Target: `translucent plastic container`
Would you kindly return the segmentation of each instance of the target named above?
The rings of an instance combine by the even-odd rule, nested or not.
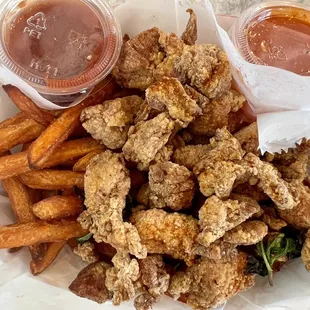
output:
[[[0,2],[0,23],[1,27],[0,48],[0,63],[26,81],[44,97],[54,102],[70,102],[84,95],[110,73],[118,58],[122,42],[122,36],[120,27],[111,9],[104,0],[9,0]]]
[[[232,40],[235,45],[244,59],[251,63],[272,66],[288,70],[301,75],[310,76],[310,7],[302,4],[280,1],[282,2],[266,2],[255,5],[243,12],[231,29],[230,34]]]

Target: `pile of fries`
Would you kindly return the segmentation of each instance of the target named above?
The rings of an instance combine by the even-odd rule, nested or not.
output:
[[[80,122],[81,111],[86,107],[98,104],[112,97],[116,90],[116,84],[112,78],[108,77],[95,88],[90,96],[78,105],[63,111],[49,111],[41,109],[18,89],[10,85],[2,86],[8,95],[21,112],[14,116],[0,123],[0,179],[10,199],[17,223],[9,226],[0,227],[0,249],[8,248],[12,253],[28,245],[31,256],[30,269],[35,276],[45,270],[55,259],[65,244],[88,233],[80,225],[77,221],[77,217],[83,210],[83,202],[81,197],[76,193],[75,188],[84,189],[84,173],[89,162],[94,156],[103,151],[104,147],[88,135],[83,129]],[[22,144],[22,151],[11,155],[11,148]]]

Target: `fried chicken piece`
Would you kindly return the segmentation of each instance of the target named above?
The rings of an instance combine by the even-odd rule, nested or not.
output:
[[[276,210],[274,207],[265,207],[264,210],[264,212],[261,217],[261,221],[263,221],[267,226],[273,230],[278,231],[287,226],[287,223],[283,220],[277,217]]]
[[[157,65],[163,60],[164,56],[162,52],[160,52],[160,47],[159,43],[160,33],[159,29],[154,27],[139,34],[134,38],[127,41],[123,45],[120,56],[112,72],[115,79],[122,87],[133,88],[144,90],[152,84],[155,80],[154,75],[154,71]]]
[[[173,153],[173,145],[166,145],[160,149],[157,153],[154,158],[150,163],[150,165],[154,165],[167,162],[168,161],[169,161]]]
[[[217,129],[229,126],[234,119],[230,117],[230,113],[236,112],[242,107],[245,102],[245,97],[241,95],[235,91],[230,90],[215,99],[211,100],[209,104],[205,105],[202,111],[202,115],[196,117],[194,121],[190,124],[190,128],[194,134],[212,136],[214,135]],[[240,123],[239,119],[236,123]],[[235,126],[231,126],[233,130]]]
[[[259,180],[258,186],[262,188],[266,194],[270,197],[280,210],[291,209],[297,205],[298,201],[292,194],[289,188],[289,184],[281,178],[279,172],[275,167],[268,163],[261,161],[258,157],[251,153],[248,153],[244,158],[245,162],[251,167],[255,167],[258,172],[257,176]]]
[[[135,298],[134,302],[134,306],[136,310],[152,310],[153,306],[156,302],[156,299],[148,293],[143,293]]]
[[[280,218],[284,220],[288,223],[302,229],[302,228],[309,229],[310,227],[310,191],[308,187],[303,185],[304,184],[296,183],[291,186],[293,194],[299,201],[297,205],[291,209],[278,209],[279,214]]]
[[[185,46],[181,57],[177,58],[175,62],[175,69],[182,84],[188,84],[193,87],[206,96],[211,99],[221,96],[230,89],[232,77],[229,62],[226,55],[218,46],[210,44],[205,44],[203,45],[199,45]]]
[[[159,254],[166,254],[171,256],[176,259],[184,259],[189,266],[193,261],[194,257],[192,252],[196,237],[199,231],[198,226],[198,221],[192,217],[183,214],[175,213],[168,213],[160,209],[153,209],[149,210],[136,212],[131,216],[131,221],[137,229],[143,243],[147,248],[148,253]]]
[[[246,195],[250,197],[259,202],[260,201],[264,201],[269,199],[268,195],[265,194],[263,190],[256,185],[251,185],[248,183],[242,183],[244,184],[239,184],[235,187],[233,189],[233,193],[237,194]]]
[[[235,184],[247,182],[252,176],[256,174],[256,169],[231,162],[225,161],[219,161],[214,163],[212,162],[209,164],[206,170],[199,174],[198,179],[200,191],[206,197],[210,196],[214,194],[220,198],[225,198],[229,197],[232,191]]]
[[[217,260],[219,260],[228,255],[235,255],[238,253],[236,249],[236,245],[234,244],[229,243],[225,242],[224,243],[222,239],[219,239],[212,243],[207,247],[197,244],[194,249],[194,253],[201,256],[206,257],[210,259]]]
[[[262,240],[267,234],[268,232],[268,228],[266,224],[261,221],[253,220],[255,221],[247,221],[242,223],[231,230],[225,233],[223,240],[225,242],[238,245],[250,245],[255,244]]]
[[[260,153],[258,149],[259,145],[258,134],[257,122],[254,122],[249,125],[241,129],[241,130],[234,134],[234,137],[239,141],[241,145],[243,150],[244,150],[248,153],[252,153],[258,156],[260,155]]]
[[[94,106],[84,109],[81,115],[81,121],[84,128],[91,134],[94,139],[98,140],[110,149],[117,149],[122,147],[126,141],[129,128],[133,123],[143,103],[143,99],[137,96],[130,96],[128,97],[120,98],[108,101],[106,101],[102,104]]]
[[[228,255],[219,260],[211,260],[207,258],[202,258],[194,265],[187,268],[185,272],[177,272],[172,278],[169,289],[169,293],[177,300],[182,295],[182,299],[190,306],[194,309],[209,309],[218,307],[224,303],[230,298],[236,295],[236,294],[253,286],[255,282],[255,275],[245,275],[244,270],[247,264],[247,254],[240,252],[236,255]]]
[[[306,235],[306,238],[304,243],[303,246],[301,253],[301,257],[306,269],[306,270],[310,272],[310,231],[309,229]]]
[[[91,242],[85,242],[81,244],[79,244],[75,247],[73,251],[76,255],[80,256],[83,261],[90,264],[90,263],[94,263],[99,260],[99,257],[95,250],[95,247],[93,243]]]
[[[195,100],[199,107],[203,109],[210,103],[210,101],[207,97],[200,93],[190,86],[185,84],[184,89],[188,95],[189,96],[194,100]]]
[[[308,174],[308,170],[309,154],[303,152],[296,155],[296,161],[292,163],[288,166],[282,166],[275,164],[278,169],[282,175],[283,179],[289,182],[296,181],[303,182],[306,178]]]
[[[185,91],[181,83],[175,78],[164,77],[164,78],[160,80],[151,85],[146,91],[146,99],[151,108],[160,112],[168,111],[171,118],[178,121],[182,124],[182,127],[187,127],[189,123],[193,120],[195,116],[201,113],[201,110],[194,100],[189,97]]]
[[[113,298],[112,300],[114,305],[120,305],[121,302],[129,300],[135,296],[137,290],[136,287],[136,283],[140,277],[139,264],[136,259],[131,259],[129,254],[125,252],[118,252],[113,258],[112,260],[114,267],[109,268],[106,272],[105,284],[108,290],[113,293]]]
[[[194,45],[197,40],[198,36],[197,32],[197,17],[195,13],[192,9],[187,9],[186,12],[188,12],[190,14],[190,18],[186,27],[186,28],[181,37],[185,44],[190,45]]]
[[[202,172],[208,169],[211,164],[212,166],[215,162],[222,161],[240,161],[245,153],[242,149],[240,144],[238,140],[232,136],[226,128],[222,128],[217,130],[214,137],[210,140],[210,144],[213,149],[207,153],[207,155],[195,166],[193,170],[196,175],[198,175]]]
[[[172,33],[167,33],[167,34],[161,31],[160,32],[159,43],[160,47],[164,52],[167,57],[167,58],[171,56],[173,57],[182,55],[185,45],[184,43],[176,34]]]
[[[164,263],[161,255],[151,255],[139,261],[141,277],[140,278],[142,283],[147,289],[148,293],[153,297],[157,299],[167,291],[169,286],[170,276],[166,271],[165,267],[165,263]]]
[[[149,200],[151,208],[163,208],[168,207],[175,211],[176,211],[190,207],[195,193],[195,188],[194,175],[186,167],[170,162],[163,163],[150,166],[149,177],[149,185],[150,191]]]
[[[174,151],[172,158],[172,161],[180,165],[182,165],[186,167],[191,170],[196,166],[196,164],[202,160],[212,148],[211,145],[189,145],[184,147],[178,148]]]
[[[112,295],[107,288],[105,284],[106,271],[112,266],[108,263],[102,262],[98,262],[90,265],[85,268],[81,271],[79,273],[76,278],[69,287],[70,291],[76,295],[80,297],[87,298],[94,301],[98,303],[103,303],[108,300],[112,299]]]
[[[249,218],[255,213],[259,211],[260,209],[259,205],[248,197],[242,201],[235,200],[229,199],[225,201],[221,200],[215,196],[212,196],[206,200],[206,201],[199,211],[199,221],[200,231],[201,231],[197,237],[197,242],[203,246],[208,247],[211,243],[224,236],[225,232],[230,230],[239,225]]]
[[[93,235],[96,242],[103,242],[108,243],[118,250],[127,251],[139,258],[143,258],[147,256],[146,248],[142,245],[137,231],[135,227],[129,223],[123,222],[122,213],[126,203],[126,196],[128,195],[130,187],[130,181],[129,172],[125,166],[124,157],[120,154],[115,154],[110,151],[105,151],[94,158],[88,166],[85,176],[85,203],[87,210],[82,213],[78,219],[84,229],[88,229]]]
[[[144,184],[140,189],[137,195],[137,202],[145,206],[148,206],[149,204],[150,192],[150,188],[148,183],[146,184]]]
[[[244,124],[245,116],[244,111],[241,109],[236,112],[230,112],[228,115],[228,122],[227,127],[228,131],[234,134],[242,128],[244,127],[243,124]]]
[[[141,122],[134,126],[129,129],[128,135],[128,139],[123,148],[123,153],[126,159],[130,161],[134,162],[138,164],[138,169],[143,171],[148,169],[150,162],[155,159],[157,153],[166,145],[174,131],[175,125],[173,121],[169,119],[166,113],[162,113],[157,116],[149,121]]]

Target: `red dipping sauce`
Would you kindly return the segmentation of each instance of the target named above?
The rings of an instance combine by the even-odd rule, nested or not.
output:
[[[235,26],[232,38],[235,44],[238,48],[242,56],[248,61],[252,63],[277,67],[305,76],[310,76],[310,12],[306,6],[292,3],[284,3],[283,5],[277,3],[266,3],[258,5],[247,11],[242,15]]]
[[[56,101],[68,101],[66,95],[73,95],[86,92],[109,74],[118,58],[121,46],[122,38],[120,28],[112,12],[104,0],[8,0],[0,5],[0,20],[2,31],[0,43],[0,60],[2,64],[25,80],[43,95],[50,96]]]

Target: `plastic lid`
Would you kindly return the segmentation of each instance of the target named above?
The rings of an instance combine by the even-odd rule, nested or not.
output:
[[[245,60],[251,63],[273,66],[291,71],[297,74],[306,76],[310,75],[310,7],[305,5],[288,2],[269,2],[252,6],[241,15],[231,31],[231,39]]]
[[[73,95],[88,90],[109,74],[117,60],[121,49],[122,37],[120,27],[111,10],[104,0],[29,0],[23,1],[11,0],[0,3],[0,20],[2,32],[0,42],[0,62],[16,74],[25,80],[39,92],[44,95]]]

